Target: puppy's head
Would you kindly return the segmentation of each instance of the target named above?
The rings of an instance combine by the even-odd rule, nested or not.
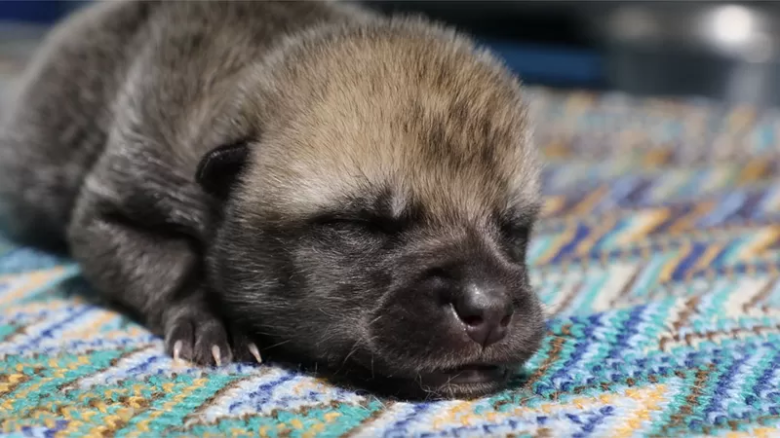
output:
[[[509,373],[537,350],[543,331],[543,319],[538,300],[529,285],[524,251],[539,207],[539,165],[529,139],[520,87],[516,79],[494,60],[454,34],[419,22],[393,22],[315,34],[287,44],[268,62],[244,79],[232,123],[244,126],[242,143],[216,150],[204,164],[203,181],[212,191],[227,187],[223,219],[208,256],[209,271],[229,318],[287,352],[341,370],[391,381],[400,390],[451,397],[476,396],[502,388]]]

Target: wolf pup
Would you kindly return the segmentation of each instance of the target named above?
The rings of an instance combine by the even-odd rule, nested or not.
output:
[[[382,17],[352,5],[327,2],[122,2],[102,2],[80,11],[53,30],[27,70],[20,89],[5,116],[0,143],[0,199],[10,233],[29,242],[65,248],[79,262],[86,280],[102,295],[137,314],[150,330],[163,336],[168,354],[204,365],[251,360],[278,351],[335,371],[347,366],[351,376],[391,380],[395,390],[445,397],[477,397],[503,388],[510,374],[537,350],[545,327],[540,303],[529,284],[524,252],[540,205],[540,165],[530,138],[523,94],[518,80],[499,62],[453,30],[418,19]]]

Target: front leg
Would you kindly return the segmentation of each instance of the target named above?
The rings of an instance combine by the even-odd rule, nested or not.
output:
[[[127,220],[149,229],[155,229],[188,237],[199,243],[210,241],[210,234],[218,215],[217,204],[212,196],[203,191],[195,182],[156,160],[140,155],[130,155],[120,154],[109,151],[101,160],[96,168],[85,180],[83,191],[101,204],[100,208],[105,212],[121,216]]]
[[[158,225],[148,226],[122,213],[124,208],[117,208],[116,199],[104,195],[116,192],[106,183],[98,193],[85,185],[69,228],[69,240],[73,256],[79,262],[85,277],[100,294],[137,314],[151,331],[164,337],[167,352],[171,355],[203,365],[221,364],[233,360],[248,361],[260,359],[257,347],[239,332],[228,328],[209,300],[208,285],[204,278],[197,242],[192,237]]]

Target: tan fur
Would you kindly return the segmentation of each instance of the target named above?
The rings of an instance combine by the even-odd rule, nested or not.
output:
[[[278,82],[286,81],[285,94],[272,101],[276,112],[293,101],[296,105],[281,110],[285,128],[263,133],[263,144],[256,155],[244,191],[259,202],[249,202],[260,216],[306,217],[343,200],[391,187],[397,209],[413,204],[423,206],[428,220],[436,223],[477,222],[510,209],[536,208],[539,164],[529,137],[520,84],[484,52],[475,57],[473,45],[451,33],[409,21],[392,23],[389,29],[372,27],[346,34],[334,33],[299,45],[306,50],[288,50],[272,69]]]

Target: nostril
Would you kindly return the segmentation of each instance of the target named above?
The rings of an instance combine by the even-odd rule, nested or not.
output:
[[[471,326],[476,326],[480,325],[484,322],[482,318],[478,316],[462,316],[461,319],[466,325]]]
[[[440,267],[436,267],[426,270],[423,276],[426,278],[428,277],[432,277],[449,278],[449,275],[446,270]]]
[[[502,318],[500,322],[500,326],[504,328],[508,326],[511,320],[512,315],[510,313]]]

